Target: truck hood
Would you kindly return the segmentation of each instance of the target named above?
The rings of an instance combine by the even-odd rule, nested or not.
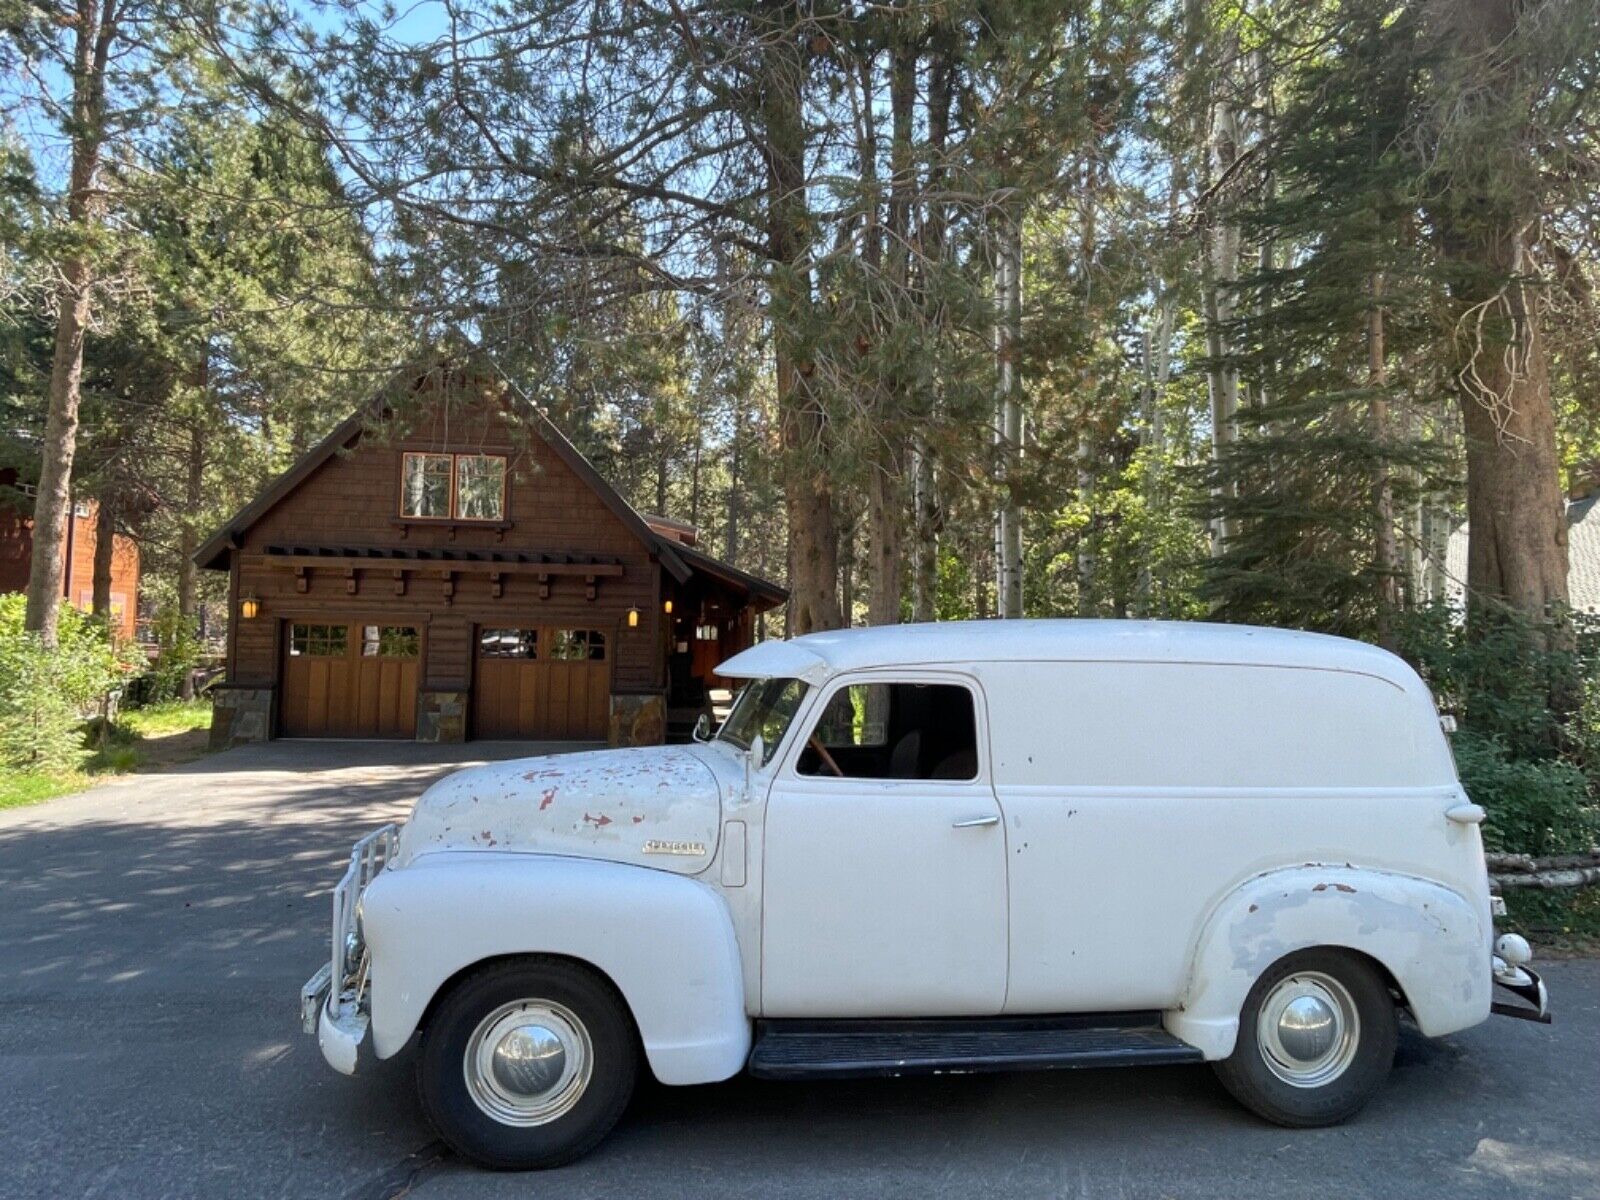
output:
[[[720,825],[719,781],[708,760],[712,757],[697,747],[660,746],[535,757],[486,765],[457,772],[432,785],[419,799],[400,836],[395,864],[404,867],[420,856],[439,850],[523,851],[626,862],[692,875],[703,870],[713,861]]]

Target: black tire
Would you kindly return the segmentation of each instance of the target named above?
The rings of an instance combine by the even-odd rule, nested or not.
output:
[[[1242,1008],[1239,1033],[1233,1055],[1212,1065],[1225,1087],[1244,1107],[1271,1122],[1288,1127],[1306,1128],[1337,1124],[1358,1113],[1384,1082],[1393,1064],[1398,1033],[1397,1011],[1385,979],[1369,960],[1348,950],[1320,948],[1290,954],[1275,964],[1255,983]],[[1276,1068],[1262,1044],[1259,1025],[1264,1004],[1288,993],[1305,981],[1320,979],[1341,986],[1357,1017],[1354,1047],[1340,1073],[1324,1082],[1302,1084],[1284,1081],[1279,1071],[1294,1072],[1301,1064],[1279,1058]]]
[[[582,965],[559,959],[530,958],[490,965],[462,979],[441,999],[423,1035],[416,1071],[422,1106],[443,1140],[459,1154],[489,1168],[508,1170],[545,1169],[571,1162],[595,1147],[614,1127],[630,1100],[636,1080],[639,1051],[635,1029],[624,1003],[609,982]],[[498,1118],[476,1099],[468,1078],[467,1052],[481,1025],[493,1015],[521,1002],[554,1007],[574,1018],[587,1041],[588,1081],[577,1088],[569,1107],[540,1124],[518,1125]]]

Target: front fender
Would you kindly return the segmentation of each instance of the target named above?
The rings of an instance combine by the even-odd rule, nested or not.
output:
[[[742,1069],[750,1048],[750,1023],[745,1010],[740,955],[727,906],[718,892],[693,879],[632,865],[543,855],[476,851],[433,853],[403,868],[383,871],[365,891],[361,904],[363,934],[371,952],[371,1019],[375,1053],[388,1058],[409,1040],[441,986],[461,970],[493,957],[537,953],[565,956],[591,964],[613,981],[632,1011],[652,1072],[665,1084],[688,1084],[726,1079]]]
[[[1205,923],[1193,953],[1185,991],[1178,1007],[1163,1014],[1168,1031],[1202,1050],[1209,1060],[1232,1054],[1241,1010],[1253,983],[1276,961],[1297,950],[1334,945],[1362,952],[1385,966],[1400,986],[1424,1035],[1437,1036],[1475,1025],[1489,1016],[1491,981],[1488,931],[1483,927],[1474,904],[1460,894],[1426,880],[1388,872],[1313,864],[1268,872],[1244,883],[1217,906]]]

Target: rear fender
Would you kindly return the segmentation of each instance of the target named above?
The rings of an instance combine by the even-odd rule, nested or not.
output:
[[[626,864],[539,855],[477,851],[433,853],[403,868],[381,872],[361,900],[362,931],[371,952],[371,1015],[374,1049],[380,1058],[393,1055],[409,1040],[440,988],[457,973],[485,960],[524,954],[558,954],[590,964],[615,984],[632,1012],[652,1071],[665,1084],[688,1084],[726,1079],[742,1069],[750,1048],[750,1023],[745,1011],[740,955],[728,910],[720,894],[694,879]]]
[[[1214,1060],[1231,1055],[1237,1035],[1240,1012],[1255,981],[1276,962],[1292,952],[1320,946],[1343,947],[1363,953],[1382,965],[1399,985],[1424,1035],[1437,1036],[1475,1025],[1488,1017],[1491,991],[1488,936],[1471,901],[1441,885],[1406,875],[1347,867],[1309,865],[1272,871],[1255,877],[1227,896],[1208,917],[1197,942],[1180,1005],[1164,1014],[1165,1028]]]

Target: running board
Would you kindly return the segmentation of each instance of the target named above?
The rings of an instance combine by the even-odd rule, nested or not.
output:
[[[1203,1061],[1202,1052],[1163,1030],[1157,1011],[1041,1017],[958,1019],[815,1020],[774,1020],[758,1022],[755,1043],[746,1068],[752,1076],[770,1079],[842,1078],[1193,1063]]]

